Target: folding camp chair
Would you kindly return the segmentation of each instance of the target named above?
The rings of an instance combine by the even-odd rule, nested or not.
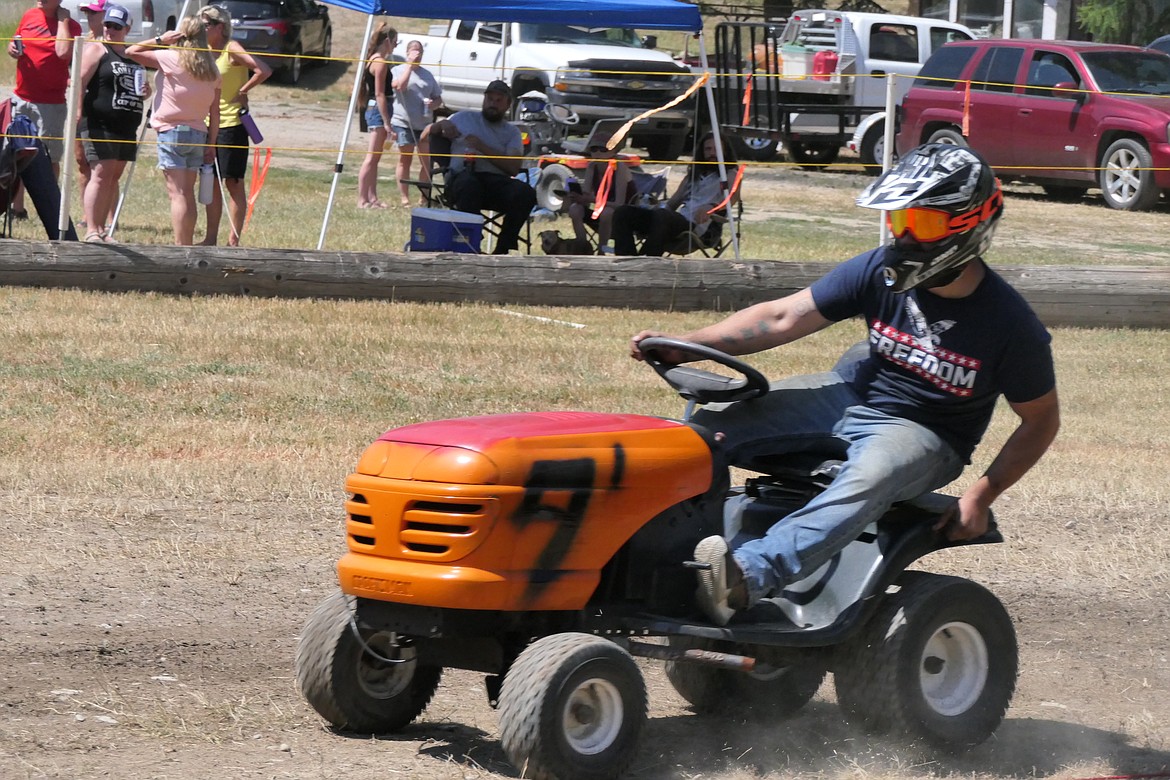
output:
[[[417,188],[427,207],[458,211],[450,197],[446,185],[453,157],[451,140],[440,135],[429,136],[430,181],[412,179],[406,180],[408,184]],[[498,238],[502,229],[504,214],[488,210],[483,212],[484,222],[484,231],[488,237],[489,244],[488,251]],[[531,245],[531,230],[529,221],[519,238],[519,242],[525,253],[529,253]],[[522,171],[520,175],[525,177],[526,171]]]
[[[712,215],[712,225],[701,235],[692,230],[687,230],[674,238],[665,246],[665,254],[682,256],[698,252],[708,258],[719,258],[733,243],[732,234],[737,243],[740,237],[740,227],[742,223],[742,203],[738,201],[734,204],[735,216],[733,233],[725,236],[728,219],[724,213]]]

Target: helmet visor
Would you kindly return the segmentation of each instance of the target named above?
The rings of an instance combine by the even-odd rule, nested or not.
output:
[[[997,183],[991,195],[984,203],[969,211],[956,215],[941,210],[922,208],[909,208],[886,212],[887,223],[893,235],[898,238],[908,232],[921,242],[932,242],[973,229],[982,222],[992,219],[998,214],[1003,202],[1002,193]]]
[[[909,232],[919,242],[932,242],[942,239],[953,232],[950,226],[951,215],[943,211],[919,208],[911,208],[886,212],[887,223],[894,237],[900,237]]]

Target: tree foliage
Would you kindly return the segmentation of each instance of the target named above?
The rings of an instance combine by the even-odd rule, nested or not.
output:
[[[1157,37],[1170,31],[1170,0],[1083,0],[1077,6],[1077,21],[1096,41],[1140,45],[1144,45]]]

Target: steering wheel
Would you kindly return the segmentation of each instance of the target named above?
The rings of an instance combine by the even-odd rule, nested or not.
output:
[[[708,346],[667,337],[652,337],[640,341],[639,346],[648,364],[684,399],[701,404],[744,400],[762,396],[769,391],[769,381],[761,372],[737,358]],[[677,365],[664,362],[656,352],[661,349],[672,349],[700,359],[713,361],[741,375],[728,376],[685,365]]]
[[[546,109],[550,117],[554,122],[565,125],[577,125],[580,121],[580,115],[571,109],[559,104],[549,104]]]

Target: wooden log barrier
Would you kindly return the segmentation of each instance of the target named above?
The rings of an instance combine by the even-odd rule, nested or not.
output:
[[[116,292],[145,291],[184,295],[221,295],[565,306],[586,306],[675,311],[728,311],[799,290],[826,272],[833,264],[756,260],[635,258],[347,252],[316,252],[284,249],[189,247],[0,240],[0,284]],[[1026,298],[1049,326],[1170,328],[1170,268],[1064,266],[996,267]]]

